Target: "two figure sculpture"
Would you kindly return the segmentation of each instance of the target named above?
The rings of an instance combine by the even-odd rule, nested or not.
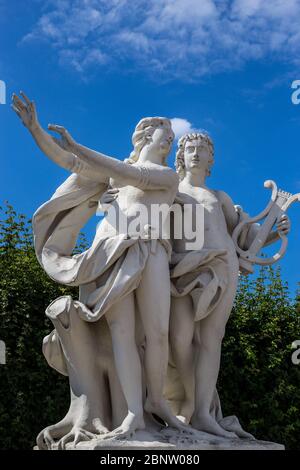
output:
[[[251,272],[251,247],[260,248],[281,238],[285,241],[290,225],[282,203],[267,228],[252,221],[223,191],[209,189],[207,182],[214,160],[214,145],[207,133],[192,133],[179,138],[176,156],[176,171],[166,165],[174,137],[170,120],[161,117],[145,118],[138,123],[132,136],[133,150],[128,160],[121,161],[78,144],[63,127],[52,125],[47,126],[59,136],[55,138],[42,128],[38,120],[34,104],[22,92],[22,99],[14,94],[12,106],[44,154],[71,174],[47,201],[34,213],[33,224],[36,255],[42,267],[53,280],[64,285],[80,287],[78,300],[65,295],[56,299],[45,309],[55,328],[43,341],[43,352],[50,366],[70,378],[70,409],[61,421],[44,429],[36,439],[40,449],[63,448],[69,443],[75,446],[82,440],[130,439],[143,430],[156,434],[166,428],[177,430],[181,435],[194,436],[201,432],[230,439],[251,438],[242,428],[236,417],[223,417],[216,387],[219,372],[222,341],[235,298],[240,272]],[[87,221],[99,210],[105,212],[90,247],[82,253],[73,254],[78,234]],[[199,242],[192,244],[189,235],[192,229]],[[271,206],[278,205],[275,193]],[[154,215],[153,207],[162,209]]]

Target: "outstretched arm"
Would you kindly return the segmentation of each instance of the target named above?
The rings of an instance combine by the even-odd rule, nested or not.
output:
[[[24,125],[29,131],[39,147],[44,154],[55,163],[63,168],[72,172],[80,173],[81,175],[98,182],[105,182],[106,178],[98,172],[97,175],[86,165],[82,164],[78,164],[79,158],[71,152],[61,147],[41,126],[38,120],[34,102],[29,100],[29,99],[22,91],[21,93],[23,100],[14,94],[12,98],[12,107],[21,120]]]
[[[69,133],[64,127],[51,124],[49,129],[61,135],[63,141],[69,150],[70,150],[80,158],[78,165],[87,164],[94,173],[100,173],[108,178],[110,177],[116,179],[120,184],[136,186],[142,189],[168,189],[178,183],[175,172],[170,172],[163,168],[152,168],[132,165],[95,151],[75,142]]]

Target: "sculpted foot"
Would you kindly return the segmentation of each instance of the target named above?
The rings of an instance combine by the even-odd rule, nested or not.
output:
[[[219,425],[225,430],[234,432],[238,437],[248,439],[255,440],[255,437],[251,434],[245,431],[244,430],[241,425],[237,417],[235,416],[228,416],[219,421]]]
[[[183,403],[180,410],[179,415],[177,415],[177,419],[178,419],[182,422],[188,425],[190,423],[192,415],[193,415],[194,411],[194,406],[190,400],[187,400],[183,402]]]
[[[200,431],[209,433],[214,435],[232,439],[237,439],[237,435],[233,432],[231,432],[227,431],[223,428],[209,415],[204,415],[202,416],[198,415],[194,417],[193,417],[191,421],[191,425],[196,429]]]
[[[99,418],[96,418],[92,420],[92,428],[95,430],[96,434],[101,434],[99,435],[105,434],[109,432],[109,430],[104,426]]]
[[[156,415],[164,421],[168,426],[172,427],[181,431],[191,431],[191,429],[178,418],[173,415],[166,401],[161,399],[161,402],[155,404],[148,399],[147,399],[144,407],[146,412]]]
[[[101,438],[106,439],[110,439],[114,438],[121,439],[128,439],[132,437],[136,431],[144,429],[145,427],[143,416],[139,415],[129,412],[121,425],[113,431],[106,434]]]

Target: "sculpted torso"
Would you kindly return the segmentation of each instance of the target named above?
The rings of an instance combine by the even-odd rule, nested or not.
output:
[[[104,235],[112,228],[117,229],[117,233],[124,233],[131,222],[134,222],[138,217],[141,227],[151,222],[155,224],[155,228],[160,235],[162,230],[162,225],[166,217],[167,213],[160,219],[151,220],[151,208],[155,204],[159,205],[164,204],[170,207],[175,198],[177,186],[176,181],[176,176],[174,171],[167,167],[163,167],[155,164],[143,164],[149,171],[149,175],[153,177],[152,170],[163,172],[169,175],[170,179],[174,179],[174,185],[160,189],[143,189],[134,186],[123,184],[117,179],[110,178],[110,187],[118,190],[118,196],[109,208],[107,217],[102,222],[98,229],[98,236]],[[114,224],[114,215],[117,215],[116,219],[120,221],[122,216],[127,224]],[[131,166],[137,167],[141,165],[137,163]]]
[[[179,186],[179,199],[186,204],[184,211],[191,211],[191,218],[193,221],[193,229],[196,230],[200,228],[196,226],[195,209],[196,205],[199,204],[204,208],[204,244],[203,249],[226,249],[231,255],[236,256],[234,245],[229,232],[227,223],[224,212],[222,197],[218,191],[211,190],[207,188],[193,187],[184,181],[182,181]],[[184,239],[177,240],[174,240],[174,251],[181,253],[186,251],[186,244]]]

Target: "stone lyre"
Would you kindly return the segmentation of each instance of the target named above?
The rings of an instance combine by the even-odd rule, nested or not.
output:
[[[242,273],[245,274],[253,273],[254,268],[253,267],[254,264],[263,265],[269,265],[273,264],[282,258],[286,251],[288,243],[287,236],[282,233],[278,233],[282,241],[279,251],[271,257],[265,258],[258,256],[260,251],[263,247],[274,225],[293,203],[300,200],[300,193],[293,195],[280,189],[278,190],[276,183],[270,179],[264,182],[264,187],[272,190],[271,200],[265,209],[258,215],[252,218],[246,218],[239,223],[233,233],[233,240],[240,258],[240,268]],[[245,251],[240,245],[240,236],[244,228],[248,225],[255,223],[263,219],[265,219],[249,248]]]

